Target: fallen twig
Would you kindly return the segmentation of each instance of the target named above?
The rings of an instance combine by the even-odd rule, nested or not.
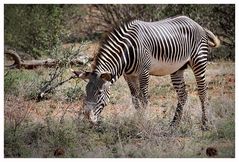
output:
[[[79,73],[81,73],[77,71],[77,72],[71,69],[71,70],[73,74],[73,75],[69,77],[69,78],[59,82],[54,85],[52,85],[54,80],[58,78],[60,76],[61,72],[59,71],[59,67],[57,67],[54,72],[51,76],[50,80],[46,82],[42,88],[40,88],[40,91],[37,96],[37,101],[41,101],[42,98],[43,100],[44,95],[47,93],[51,92],[58,87],[71,80],[72,79],[79,78]]]
[[[15,62],[11,65],[5,65],[5,67],[7,67],[11,69],[18,68],[18,69],[22,68],[27,69],[34,69],[38,67],[52,67],[61,66],[60,60],[56,59],[37,60],[28,60],[22,61],[21,58],[17,52],[11,49],[4,49],[4,54],[9,55],[14,61]],[[88,58],[85,53],[85,55],[77,58],[71,59],[69,62],[70,65],[76,65],[80,64],[82,65],[86,64],[94,59],[92,58]]]

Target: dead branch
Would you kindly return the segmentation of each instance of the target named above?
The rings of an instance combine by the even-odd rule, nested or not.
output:
[[[52,91],[58,87],[71,80],[72,79],[77,78],[74,76],[73,76],[69,77],[69,78],[58,83],[54,85],[52,85],[49,83],[44,90],[43,90],[38,93],[37,100],[39,101],[43,98],[45,94],[51,92]]]
[[[72,71],[73,73],[73,75],[67,79],[61,81],[54,84],[53,82],[58,79],[61,73],[62,73],[59,68],[60,67],[57,67],[51,76],[50,80],[45,83],[42,87],[41,89],[40,87],[40,91],[37,96],[37,101],[41,101],[44,97],[44,95],[51,92],[58,87],[71,80],[72,79],[79,78],[79,73],[81,72],[77,71]]]
[[[11,49],[5,49],[4,52],[4,54],[9,55],[14,61],[15,62],[11,65],[5,66],[7,67],[13,69],[11,68],[16,68],[21,69],[19,68],[30,69],[34,69],[38,67],[53,67],[60,66],[60,61],[56,59],[37,60],[24,61],[23,62],[17,52]],[[93,58],[89,58],[85,57],[84,58],[80,57],[81,58],[72,59],[70,62],[71,65],[75,65],[80,64],[82,65],[87,63],[88,62],[93,60]]]
[[[9,65],[6,67],[12,68],[16,68],[20,69],[22,64],[22,62],[20,56],[16,53],[17,52],[11,49],[4,49],[4,54],[9,55],[14,61],[15,62],[11,65]]]

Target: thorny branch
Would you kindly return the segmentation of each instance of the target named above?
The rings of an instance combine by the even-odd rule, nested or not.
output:
[[[57,70],[60,68],[56,68],[53,75],[52,75],[51,79],[44,84],[42,88],[40,88],[40,91],[37,96],[37,101],[41,101],[43,99],[44,95],[51,92],[58,87],[71,80],[72,79],[78,78],[77,77],[76,75],[72,75],[72,76],[66,79],[61,81],[54,84],[53,85],[53,81],[57,79],[60,75],[62,73]]]

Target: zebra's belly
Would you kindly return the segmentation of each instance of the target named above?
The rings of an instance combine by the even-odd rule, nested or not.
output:
[[[187,60],[186,60],[179,62],[163,62],[159,60],[153,59],[153,61],[151,63],[151,67],[149,73],[150,75],[161,76],[167,75],[171,74],[175,72],[179,69],[187,62],[189,61]]]

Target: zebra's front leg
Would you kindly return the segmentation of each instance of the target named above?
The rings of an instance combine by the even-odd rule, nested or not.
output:
[[[171,126],[178,126],[179,123],[182,117],[183,108],[185,104],[187,99],[187,95],[185,83],[183,75],[184,71],[185,70],[180,70],[172,74],[171,75],[171,79],[173,86],[176,91],[178,98],[178,102],[175,113],[174,117],[171,123]]]
[[[132,102],[135,108],[135,109],[139,109],[140,107],[140,96],[139,81],[138,76],[130,75],[124,75],[124,77],[127,83],[131,93],[132,98]]]
[[[143,71],[139,77],[140,89],[140,100],[142,104],[143,109],[144,108],[147,108],[148,104],[148,92],[149,76],[149,72],[150,71],[147,70]]]

